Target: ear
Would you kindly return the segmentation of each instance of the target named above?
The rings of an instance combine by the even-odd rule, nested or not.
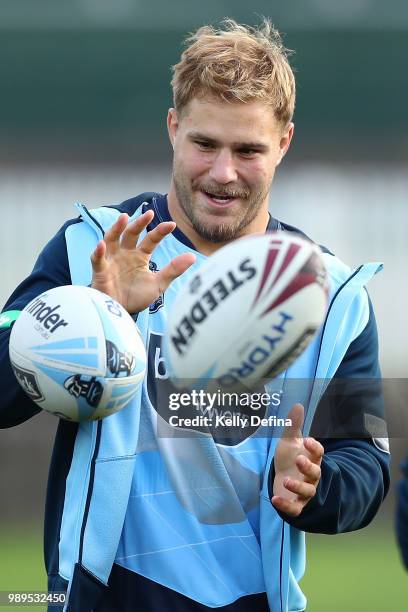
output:
[[[174,149],[174,144],[178,127],[178,118],[176,109],[172,108],[170,108],[168,112],[167,119],[167,125],[169,137],[171,144]]]
[[[281,137],[279,145],[280,150],[276,165],[279,165],[289,148],[294,132],[294,122],[289,122],[283,131]]]

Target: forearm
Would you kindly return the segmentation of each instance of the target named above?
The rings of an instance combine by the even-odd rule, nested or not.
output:
[[[369,524],[377,512],[389,488],[389,455],[377,449],[371,441],[362,439],[356,440],[321,440],[326,451],[321,466],[321,476],[315,497],[310,500],[298,517],[292,517],[279,513],[286,522],[299,529],[307,532],[333,534],[356,530]],[[269,476],[269,493],[272,498],[274,470],[271,470]]]

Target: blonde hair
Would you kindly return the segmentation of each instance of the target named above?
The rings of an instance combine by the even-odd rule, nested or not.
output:
[[[193,98],[213,97],[229,102],[247,102],[255,100],[263,101],[271,106],[278,121],[285,125],[292,119],[295,103],[295,78],[288,59],[291,52],[283,46],[281,35],[266,18],[258,28],[239,24],[231,19],[225,19],[222,23],[223,28],[217,29],[211,26],[203,26],[185,40],[187,47],[182,54],[180,62],[172,67],[173,77],[171,82],[173,90],[174,106],[178,112],[182,112]]]

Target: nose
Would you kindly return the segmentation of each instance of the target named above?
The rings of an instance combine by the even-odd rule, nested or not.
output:
[[[216,155],[213,160],[209,175],[214,181],[220,184],[227,184],[237,180],[237,173],[234,164],[233,154],[227,149],[221,149]]]

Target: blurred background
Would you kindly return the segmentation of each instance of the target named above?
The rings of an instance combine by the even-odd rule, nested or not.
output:
[[[264,14],[285,34],[285,45],[296,52],[291,60],[297,75],[298,91],[294,142],[276,177],[271,195],[271,210],[275,217],[297,226],[354,267],[364,261],[384,261],[384,270],[370,285],[380,333],[382,371],[387,380],[389,420],[400,424],[391,430],[394,488],[401,456],[408,451],[408,420],[405,415],[408,371],[407,274],[408,115],[406,102],[408,97],[408,4],[403,0],[332,0],[259,1],[229,0],[186,1],[108,0],[0,0],[0,208],[1,308],[14,287],[30,272],[38,252],[66,219],[77,215],[72,205],[79,200],[90,208],[119,202],[143,191],[167,191],[172,160],[165,127],[166,112],[171,103],[170,66],[178,61],[186,33],[227,16],[252,25]],[[375,524],[360,533],[334,537],[309,537],[309,560],[303,585],[313,612],[355,610],[402,610],[408,594],[408,575],[401,569],[393,533],[394,494],[392,490]],[[0,590],[44,588],[41,534],[46,478],[56,419],[42,415],[20,427],[0,432]]]

